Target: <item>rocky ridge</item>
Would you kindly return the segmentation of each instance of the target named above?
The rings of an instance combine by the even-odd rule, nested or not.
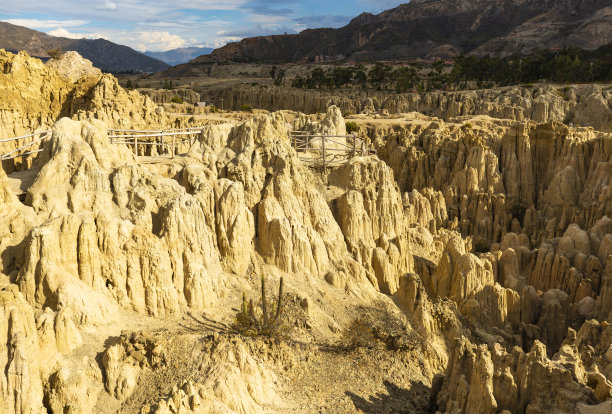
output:
[[[486,115],[495,118],[518,120],[532,120],[539,123],[555,121],[578,126],[591,126],[598,130],[612,131],[612,121],[610,109],[612,105],[612,91],[608,85],[576,85],[558,86],[545,84],[531,87],[519,86],[490,89],[446,92],[442,91],[404,94],[363,91],[336,92],[306,90],[283,87],[270,87],[264,88],[245,85],[235,88],[221,88],[201,91],[204,98],[218,102],[222,97],[227,108],[239,110],[243,104],[271,111],[286,109],[308,113],[324,113],[329,105],[336,105],[341,109],[343,114],[377,114],[381,113],[398,114],[417,112],[449,121],[454,117],[465,116]]]
[[[341,135],[347,131],[340,107],[329,106],[323,118],[285,111],[255,116],[247,121],[207,126],[182,156],[143,164],[126,145],[110,145],[106,130],[112,122],[157,122],[157,112],[131,113],[121,105],[132,98],[110,78],[94,91],[65,101],[86,109],[53,122],[51,137],[28,165],[36,175],[22,203],[13,193],[4,170],[0,172],[0,306],[5,316],[0,327],[0,387],[2,412],[36,412],[301,412],[371,410],[463,412],[608,412],[612,398],[612,308],[612,218],[607,206],[611,133],[548,122],[469,117],[448,121],[412,113],[409,121],[359,120],[363,134],[377,150],[377,156],[355,157],[324,174],[302,164],[289,139],[290,129]],[[243,292],[255,295],[262,273],[274,287],[283,276],[291,318],[288,340],[254,340],[233,334],[228,327]],[[21,55],[24,70],[61,79],[58,73]],[[351,348],[344,338],[371,339],[370,343]],[[4,82],[21,73],[14,63]]]
[[[610,5],[606,0],[579,1],[555,0],[540,1],[532,0],[511,0],[502,2],[490,0],[414,0],[377,14],[363,13],[352,20],[346,26],[335,29],[327,28],[307,29],[297,34],[252,37],[228,44],[190,62],[172,69],[172,73],[180,73],[211,62],[264,62],[268,63],[313,62],[316,56],[341,56],[350,60],[388,60],[421,57],[450,57],[463,53],[507,55],[529,51],[535,48],[542,48],[578,46],[587,49],[593,49],[612,42],[611,32]]]

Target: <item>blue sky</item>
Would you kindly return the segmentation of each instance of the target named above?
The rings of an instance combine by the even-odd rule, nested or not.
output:
[[[141,50],[162,51],[179,47],[196,46],[218,47],[228,42],[239,40],[244,37],[270,34],[295,33],[308,28],[343,26],[352,18],[364,11],[378,13],[409,0],[306,0],[302,1],[282,0],[175,0],[154,1],[134,0],[16,0],[0,0],[0,20],[27,27],[58,36],[78,38],[103,38]]]

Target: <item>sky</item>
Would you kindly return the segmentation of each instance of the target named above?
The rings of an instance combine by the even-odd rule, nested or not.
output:
[[[119,44],[126,45],[140,51],[163,51],[176,48],[194,46],[219,47],[229,42],[252,36],[289,33],[296,33],[307,28],[330,27],[340,27],[345,25],[354,17],[365,11],[375,14],[410,0],[200,0],[171,0],[155,1],[133,0],[0,0],[0,20],[58,36],[74,38],[103,38]]]

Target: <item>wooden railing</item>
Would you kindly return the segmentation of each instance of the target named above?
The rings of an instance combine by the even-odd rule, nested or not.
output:
[[[324,169],[339,162],[345,162],[352,157],[376,154],[374,150],[370,149],[364,140],[355,134],[347,135],[330,135],[316,134],[306,131],[291,131],[290,136],[292,145],[302,161],[314,164],[320,164]],[[125,144],[131,147],[137,156],[141,154],[146,155],[146,151],[139,151],[139,147],[144,148],[151,146],[161,147],[173,158],[176,153],[178,144],[188,142],[191,146],[201,132],[202,128],[183,128],[185,129],[161,130],[129,130],[109,129],[108,134],[111,144]],[[20,152],[48,138],[51,134],[51,130],[46,130],[14,138],[0,139],[0,143],[22,140],[32,139],[31,141],[7,153],[0,156],[0,160],[8,160],[41,152],[42,148],[25,152]],[[164,156],[159,153],[155,156]]]
[[[330,135],[316,134],[306,131],[290,131],[291,144],[298,155],[301,161],[322,166],[324,170],[329,166],[346,162],[352,157],[359,156],[376,155],[375,150],[370,149],[364,140],[355,134],[347,135]]]
[[[146,154],[146,150],[139,152],[139,148],[145,148],[148,146],[153,146],[163,148],[173,158],[177,151],[177,146],[182,143],[189,142],[191,146],[195,141],[197,136],[201,133],[202,128],[183,128],[185,129],[162,130],[124,130],[112,129],[108,130],[108,136],[112,144],[125,144],[131,147],[135,155]],[[155,156],[163,156],[159,154]]]
[[[42,149],[37,149],[25,152],[21,152],[48,138],[51,132],[50,130],[46,130],[18,137],[12,138],[0,139],[0,143],[10,142],[15,141],[23,140],[24,144],[13,150],[7,153],[0,155],[0,161],[4,161],[26,156],[37,153],[42,151]],[[26,143],[27,139],[31,137],[31,141]]]

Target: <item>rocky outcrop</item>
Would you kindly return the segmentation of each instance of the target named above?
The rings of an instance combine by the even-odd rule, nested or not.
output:
[[[308,113],[325,112],[327,107],[332,104],[338,106],[344,114],[356,114],[386,111],[390,114],[402,114],[412,112],[417,112],[449,121],[456,117],[484,115],[496,118],[521,121],[530,120],[538,123],[557,122],[583,126],[591,126],[598,130],[610,132],[612,128],[612,116],[608,107],[612,101],[612,93],[608,88],[591,85],[569,85],[567,92],[563,87],[552,85],[539,85],[533,88],[528,88],[517,86],[478,90],[445,92],[439,91],[415,94],[386,94],[382,92],[351,91],[343,93],[299,89],[283,87],[273,87],[265,88],[242,85],[237,88],[221,88],[200,92],[210,100],[217,101],[222,97],[227,108],[238,110],[244,104],[271,111],[287,109]]]
[[[91,412],[112,401],[105,409],[129,411],[149,403],[149,409],[161,412],[263,412],[283,409],[279,396],[292,391],[287,382],[293,354],[304,351],[299,359],[339,357],[345,330],[375,344],[360,354],[391,355],[394,360],[417,361],[426,384],[433,384],[438,410],[453,412],[541,412],[551,409],[575,413],[579,404],[603,402],[610,398],[610,316],[612,233],[608,195],[609,134],[583,128],[476,117],[450,123],[420,115],[412,122],[360,121],[363,134],[379,155],[355,156],[321,171],[302,163],[288,136],[291,129],[343,136],[347,128],[339,108],[330,106],[323,118],[284,112],[256,116],[244,122],[207,126],[184,154],[143,163],[125,144],[110,145],[106,122],[127,116],[120,108],[100,104],[107,99],[132,99],[110,79],[101,78],[90,98],[80,97],[91,105],[78,116],[102,118],[87,120],[59,119],[33,164],[23,201],[14,196],[12,185],[24,175],[0,176],[0,253],[5,312],[5,370],[0,382],[6,412]],[[204,341],[201,332],[211,330],[229,333],[241,292],[249,296],[264,275],[274,286],[283,277],[288,324],[283,334],[299,337],[274,351],[255,346],[262,341],[228,336]],[[366,309],[394,309],[395,315],[382,315],[379,323],[389,331],[382,341],[375,329],[352,319]],[[446,364],[448,369],[442,383],[431,377]],[[393,324],[400,308],[405,314],[405,325]],[[130,119],[153,117],[146,108]],[[101,366],[92,361],[99,354]]]
[[[3,346],[0,350],[0,365],[2,369],[0,376],[0,391],[1,395],[0,406],[3,412],[12,413],[44,413],[42,402],[43,392],[40,371],[40,365],[38,339],[33,310],[27,303],[15,285],[10,285],[6,276],[0,274],[0,308],[2,325],[0,323],[0,339]]]
[[[81,120],[88,119],[99,119],[105,122],[107,128],[157,128],[169,125],[170,121],[150,99],[134,91],[128,92],[121,88],[117,80],[111,75],[103,74],[75,52],[68,52],[58,59],[53,59],[44,63],[21,52],[17,55],[0,50],[0,100],[4,103],[0,110],[0,135],[3,139],[22,136],[49,128],[62,117],[70,117]],[[23,160],[19,158],[3,162],[4,169],[9,172],[30,167],[32,160],[32,156]],[[32,138],[0,143],[0,153],[4,154],[31,142]],[[38,150],[41,144],[36,144],[28,150]]]
[[[234,414],[265,413],[265,407],[278,407],[282,405],[280,399],[275,390],[275,375],[258,361],[253,358],[244,343],[224,341],[211,350],[209,355],[205,355],[204,362],[199,369],[201,380],[197,381],[187,381],[172,390],[169,397],[159,401],[158,406],[153,412],[160,414],[167,414],[176,412],[195,413],[221,412]]]
[[[603,327],[595,321],[586,322],[578,333],[570,329],[569,334],[559,351],[551,359],[547,357],[546,346],[537,340],[527,354],[518,348],[507,351],[498,344],[491,346],[484,345],[476,346],[464,337],[457,339],[441,390],[437,397],[439,408],[444,412],[498,412],[504,410],[511,412],[574,412],[580,401],[588,403],[595,410],[598,403],[609,399],[612,384],[609,374],[603,367],[607,362],[609,327]],[[605,412],[608,403],[600,403],[598,412]]]
[[[200,102],[200,94],[189,89],[183,88],[176,88],[171,90],[146,88],[140,88],[136,90],[141,94],[150,97],[152,101],[158,104],[171,103],[179,99],[183,102],[193,104]]]
[[[52,58],[47,64],[47,66],[56,70],[62,78],[66,79],[73,83],[75,83],[85,77],[101,77],[102,73],[99,69],[93,67],[91,61],[83,58],[76,52],[72,51],[68,51],[56,58]]]

